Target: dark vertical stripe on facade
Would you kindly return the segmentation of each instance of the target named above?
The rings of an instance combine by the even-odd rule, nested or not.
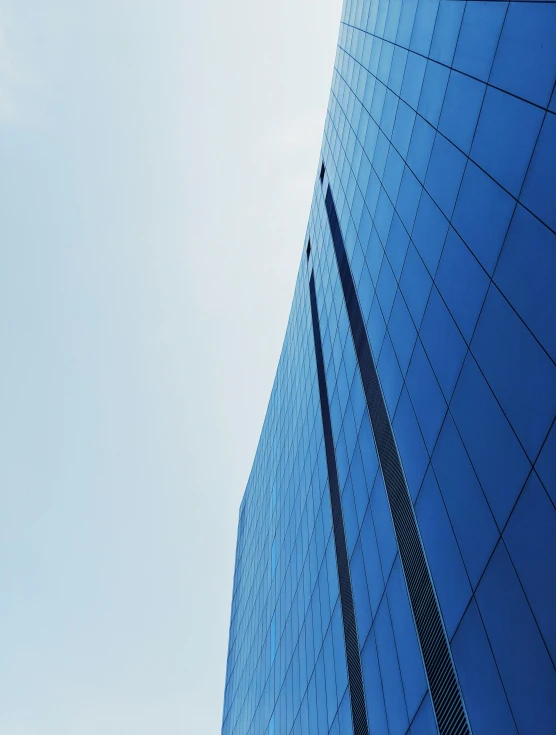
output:
[[[312,272],[309,285],[311,310],[323,428],[335,546],[343,624],[349,687],[354,735],[365,735],[369,734],[366,712],[359,646],[355,617],[353,597],[343,519],[336,461],[323,356],[314,279]]]
[[[332,194],[328,186],[325,203],[342,287],[364,390],[389,504],[419,641],[421,648],[432,701],[439,729],[440,735],[467,735],[470,729],[437,599],[435,594],[410,497],[367,336],[365,326],[348,261]]]

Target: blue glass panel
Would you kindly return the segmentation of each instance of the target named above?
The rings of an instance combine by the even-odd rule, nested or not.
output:
[[[556,411],[556,367],[497,289],[490,288],[471,345],[472,352],[531,459],[535,458],[548,431]]]
[[[341,357],[342,341],[337,335],[335,339],[334,348],[334,352],[339,364],[337,375],[337,388],[340,407],[342,415],[344,414],[349,396],[349,385]]]
[[[556,114],[556,86],[553,92],[550,103],[548,108],[551,112],[555,112]]]
[[[426,352],[446,400],[449,400],[453,391],[467,351],[467,347],[456,325],[447,308],[435,287],[433,286],[421,328],[420,336]]]
[[[381,472],[376,477],[374,488],[371,497],[371,506],[382,569],[384,578],[386,581],[393,563],[397,548],[391,516],[383,480]]]
[[[364,519],[361,531],[361,541],[365,567],[367,582],[367,586],[373,615],[376,614],[380,601],[384,587],[384,583],[375,532],[372,513],[369,506]],[[360,638],[360,645],[364,641]]]
[[[521,194],[521,201],[528,207],[543,221],[554,230],[556,229],[556,115],[546,115],[527,174]],[[553,45],[556,50],[556,44]]]
[[[498,546],[489,564],[476,594],[479,607],[516,723],[520,734],[550,735],[556,731],[556,671],[543,642],[524,594],[502,541]]]
[[[468,2],[466,6],[454,57],[453,66],[457,69],[486,82],[488,79],[508,3],[504,2]]]
[[[341,410],[337,390],[335,390],[332,398],[330,408],[334,437],[338,437],[341,426]],[[329,365],[329,369],[328,373],[329,379],[328,381],[329,385],[334,382],[333,367],[333,362],[331,358]],[[347,468],[343,462],[345,451],[343,447],[339,450],[343,453],[339,461],[343,464],[339,469],[342,474],[346,474]]]
[[[454,533],[435,478],[434,472],[429,468],[415,507],[420,531],[439,600],[448,637],[451,638],[471,597],[471,589]]]
[[[349,461],[343,431],[341,431],[336,444],[336,454],[339,484],[342,489],[343,487],[348,473]]]
[[[375,121],[371,118],[369,118],[363,146],[365,152],[371,157],[376,143],[376,139],[378,132],[378,127]],[[377,81],[375,77],[367,73],[366,77],[364,90],[361,99],[363,107],[366,111],[370,111],[375,87]]]
[[[556,588],[554,566],[556,558],[556,511],[534,472],[528,481],[504,532],[504,539],[513,562],[551,656],[556,660]]]
[[[327,735],[328,731],[328,720],[326,686],[326,677],[324,667],[324,658],[322,648],[315,667],[315,687],[317,695],[317,711],[318,729],[319,735]],[[287,701],[291,701],[290,696]]]
[[[309,714],[309,720],[312,725],[317,728],[317,735],[321,735],[318,732],[318,701],[315,683],[315,674],[313,673],[309,683],[307,694],[307,698]],[[281,722],[277,721],[277,733],[283,731],[282,724]]]
[[[400,287],[406,303],[410,311],[413,320],[417,328],[419,328],[426,306],[432,285],[432,281],[414,245],[410,242],[400,282]]]
[[[368,33],[374,33],[379,9],[381,3],[371,3],[366,9],[361,2],[361,5],[352,4],[352,11],[359,11],[358,16],[352,18],[351,22],[366,29]],[[359,15],[363,12],[363,16]],[[365,21],[365,15],[366,19],[366,24]]]
[[[427,448],[431,453],[437,438],[438,433],[446,412],[446,403],[422,345],[420,341],[417,341],[406,378],[406,383]]]
[[[354,185],[353,197],[351,205],[351,212],[354,223],[359,223],[361,216],[364,206],[364,201],[362,196],[358,188]],[[356,251],[357,249],[357,245],[354,245]],[[357,239],[355,239],[356,244]]]
[[[493,88],[489,87],[485,96],[470,156],[477,163],[489,174],[512,194],[518,197],[543,119],[543,111],[526,102]]]
[[[393,417],[400,393],[402,387],[403,379],[397,360],[389,334],[386,334],[378,363],[378,371],[381,385],[389,414]]]
[[[407,57],[403,82],[400,96],[404,101],[414,109],[417,110],[420,95],[424,77],[427,62],[425,58],[414,53],[410,52]]]
[[[391,145],[389,152],[384,175],[383,182],[384,187],[391,201],[395,202],[397,197],[404,168],[404,161]]]
[[[378,462],[369,416],[365,408],[363,419],[360,426],[359,436],[358,438],[362,459],[367,485],[372,488],[378,467]]]
[[[414,123],[412,135],[407,158],[407,163],[421,182],[424,182],[435,136],[435,129],[421,117],[417,116]]]
[[[486,87],[483,83],[456,71],[451,71],[439,125],[439,130],[457,146],[467,153],[470,149]]]
[[[375,152],[373,158],[373,165],[377,174],[381,179],[384,174],[384,168],[386,165],[386,160],[388,156],[388,150],[390,146],[388,139],[381,130],[379,130],[375,148]]]
[[[542,449],[537,461],[535,467],[544,486],[552,499],[553,502],[556,506],[556,423],[554,423]]]
[[[351,556],[356,543],[359,531],[359,527],[352,487],[351,479],[347,480],[342,496],[342,507],[348,555]]]
[[[396,0],[393,2],[387,2],[387,14],[384,31],[384,37],[395,43],[402,6],[401,0]]]
[[[474,735],[518,735],[504,690],[475,601],[473,599],[452,641],[452,650],[470,722]]]
[[[498,538],[498,532],[487,503],[451,417],[448,416],[442,428],[432,460],[433,465],[439,485],[472,585],[476,585]]]
[[[436,284],[458,326],[466,340],[470,340],[489,285],[489,281],[486,275],[469,250],[451,227],[450,227],[436,276]]]
[[[328,590],[329,594],[329,600],[330,608],[333,609],[337,602],[339,593],[338,579],[337,574],[334,544],[329,541],[327,546],[326,555],[326,560],[329,588]],[[325,502],[324,507],[331,513],[330,504]]]
[[[381,241],[383,245],[385,245],[388,235],[393,215],[393,206],[384,188],[380,193],[375,216],[375,225]]]
[[[408,48],[410,43],[417,5],[416,0],[403,0],[402,8],[399,21],[398,30],[396,38],[396,43],[401,46]]]
[[[536,3],[533,7],[525,3],[510,3],[497,50],[490,79],[490,83],[544,107],[548,105],[556,74],[556,5]]]
[[[418,0],[418,6],[414,21],[413,29],[410,44],[410,48],[420,54],[428,55],[430,48],[437,13],[439,4],[439,0]]]
[[[373,97],[370,112],[375,121],[376,121],[379,125],[383,109],[387,89],[385,85],[378,80],[375,84]]]
[[[344,366],[348,382],[348,384],[351,383],[350,396],[353,400],[353,390],[354,392],[353,378],[356,368],[357,362],[353,345],[353,342],[350,335],[344,342],[344,347],[343,356]],[[357,418],[358,414],[358,406],[354,404],[352,406],[354,413],[354,417]]]
[[[330,726],[334,717],[335,717],[338,705],[336,689],[335,670],[335,665],[332,638],[332,631],[329,627],[323,645],[324,668],[326,680],[326,702],[328,717],[328,725]],[[293,697],[295,702],[299,695],[299,684],[294,682],[294,692]]]
[[[453,215],[452,223],[485,269],[492,274],[516,203],[500,186],[469,160],[465,172]]]
[[[554,285],[556,281],[556,236],[519,205],[515,212],[494,276],[495,281],[533,333],[549,353],[556,359],[556,299],[554,299]]]
[[[414,345],[416,336],[416,331],[406,306],[398,289],[395,299],[389,323],[389,330],[395,349],[399,364],[403,374],[406,372]]]
[[[270,664],[272,665],[274,661],[276,653],[276,620],[274,614],[271,620],[270,633]]]
[[[420,428],[418,423],[406,389],[404,388],[400,397],[393,425],[395,437],[412,500],[415,500],[420,488],[429,460],[429,456],[423,440]]]
[[[388,81],[394,49],[394,44],[384,41],[382,45],[378,69],[377,76],[386,86]],[[396,100],[396,96],[390,92],[390,93]],[[387,100],[388,98],[388,92],[387,94]]]
[[[474,360],[468,354],[451,403],[451,412],[461,434],[474,467],[489,501],[490,506],[500,528],[505,524],[511,509],[525,481],[530,469],[530,465],[511,428]]]
[[[425,185],[432,197],[447,217],[451,217],[462,179],[467,159],[456,147],[441,135],[437,134],[434,143],[426,176]]]
[[[419,113],[429,121],[433,126],[437,126],[443,104],[445,90],[448,82],[449,72],[448,68],[433,61],[428,60],[421,92],[418,109]]]
[[[411,735],[438,735],[438,731],[429,693],[427,694],[423,701],[411,726]]]
[[[382,37],[384,32],[388,8],[388,2],[380,2],[376,18],[376,24],[374,29],[374,33],[378,36]]]
[[[375,227],[373,226],[365,256],[370,273],[374,283],[377,283],[384,252],[383,247]]]
[[[380,669],[390,735],[404,735],[408,726],[408,719],[396,648],[394,639],[387,601],[384,597],[375,619],[374,628],[377,646]]]
[[[414,110],[410,107],[401,99],[398,105],[394,127],[392,135],[392,142],[402,156],[406,156],[408,151],[416,114]]]
[[[374,631],[372,631],[367,640],[363,649],[361,659],[369,728],[370,732],[383,733],[387,733],[388,729],[381,677],[378,661]]]
[[[386,248],[386,253],[395,276],[399,281],[409,242],[409,237],[397,213],[395,212],[392,220]]]
[[[332,642],[334,651],[335,669],[337,692],[337,699],[341,698],[346,688],[348,682],[347,671],[347,667],[345,655],[345,647],[341,608],[339,602],[335,607],[332,617],[331,623],[332,635]]]
[[[433,59],[448,66],[451,66],[462,20],[465,4],[462,2],[453,2],[453,0],[441,0],[438,11],[437,18],[431,45],[430,56]]]
[[[358,638],[360,645],[366,640],[372,621],[371,608],[367,589],[367,585],[361,545],[361,541],[358,541],[350,561],[350,572],[353,591],[354,603],[357,624]]]
[[[387,592],[392,624],[405,696],[408,715],[409,719],[412,719],[427,689],[427,684],[424,667],[415,627],[399,557],[397,557],[388,583]]]
[[[412,239],[430,273],[434,277],[448,228],[448,221],[426,191],[422,192],[412,234]]]
[[[362,192],[366,192],[369,180],[371,169],[371,165],[366,155],[362,154],[357,178],[358,184]],[[366,207],[364,206],[362,210],[362,218],[359,225],[358,232],[358,236],[362,244],[363,248],[365,248],[372,223]],[[364,141],[364,135],[362,139]]]
[[[339,709],[338,715],[338,719],[340,731],[340,735],[353,735],[353,729],[351,713],[351,706],[349,694],[349,691],[346,691]],[[310,732],[307,730],[303,732]]]
[[[383,315],[388,321],[397,289],[397,282],[387,259],[383,257],[382,265],[377,285],[377,294],[382,310]]]
[[[370,120],[367,130],[363,147],[364,152],[371,161],[373,160],[374,153],[379,132],[378,127],[374,121]]]
[[[350,467],[350,473],[359,523],[361,525],[368,503],[370,492],[375,477],[371,478],[368,487],[358,445],[355,445]],[[363,396],[361,401],[365,402]]]
[[[379,131],[374,156],[372,162],[377,175],[382,178],[383,177],[390,144],[388,139],[381,130]]]
[[[403,81],[408,51],[400,46],[396,46],[394,49],[388,85],[396,95],[399,95]],[[401,7],[401,3],[390,3],[390,8]],[[399,104],[402,104],[401,99]]]
[[[329,731],[329,735],[340,735],[340,727],[338,719],[335,719]],[[291,735],[298,735],[296,734],[302,735],[303,731],[300,724],[298,725],[299,729],[297,731],[294,726],[294,729]]]
[[[407,166],[405,166],[401,184],[396,205],[396,209],[403,224],[408,232],[412,230],[418,206],[422,191],[422,187],[418,180]]]
[[[376,360],[381,350],[385,334],[386,327],[378,301],[379,300],[375,297],[372,305],[367,324],[367,328],[370,344]]]
[[[358,237],[361,243],[364,252],[366,251],[368,244],[372,228],[372,220],[366,206],[363,206],[359,223],[358,232]],[[363,156],[363,160],[367,161],[366,156]],[[366,192],[366,187],[362,189]],[[369,174],[370,176],[370,169]],[[368,178],[367,183],[368,185]]]

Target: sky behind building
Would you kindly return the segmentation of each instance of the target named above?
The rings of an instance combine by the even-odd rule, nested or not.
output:
[[[139,735],[156,732],[213,733],[220,729],[237,513],[255,450],[285,330],[311,200],[335,52],[341,2],[289,1],[262,5],[252,0],[233,3],[98,1],[87,4],[0,0],[0,232],[2,252],[0,291],[2,362],[0,438],[0,731],[5,735]]]

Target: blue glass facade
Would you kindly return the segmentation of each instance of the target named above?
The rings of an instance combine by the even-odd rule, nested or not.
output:
[[[222,731],[226,735],[288,734],[493,735],[550,735],[556,732],[556,97],[556,4],[543,2],[484,2],[452,0],[346,0],[309,223],[284,345],[257,452],[240,511]]]

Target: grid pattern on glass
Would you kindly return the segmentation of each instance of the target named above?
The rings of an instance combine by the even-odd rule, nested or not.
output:
[[[389,26],[395,3],[380,4],[376,15],[358,21],[352,6],[344,14],[323,152],[366,324],[428,556],[474,731],[482,721],[503,731],[533,732],[554,727],[554,650],[548,616],[555,613],[554,597],[533,600],[534,583],[508,546],[508,531],[534,478],[537,502],[547,510],[546,526],[554,527],[554,481],[548,472],[548,456],[554,456],[555,354],[543,325],[548,315],[555,315],[555,300],[546,278],[556,276],[555,240],[549,219],[531,208],[524,197],[527,181],[535,176],[539,186],[553,187],[553,173],[541,173],[539,147],[554,119],[546,96],[544,110],[528,95],[494,86],[483,72],[484,98],[496,94],[494,104],[482,105],[469,142],[463,147],[441,122],[448,111],[450,83],[427,84],[428,75],[440,80],[445,66],[450,80],[457,73],[481,82],[463,62],[470,37],[482,27],[475,22],[482,13],[501,13],[489,64],[498,64],[497,41],[516,33],[526,47],[531,27],[552,26],[555,10],[537,3],[509,3],[492,12],[482,4],[419,3],[412,20],[408,3],[402,5],[397,30]],[[519,626],[532,644],[526,655],[507,627],[503,647],[479,600],[480,590],[495,585],[496,576],[487,573],[498,557],[508,562],[526,613]],[[531,152],[523,168],[524,185],[517,197],[493,164],[489,169],[476,153],[476,137],[481,131],[486,147],[497,145],[496,136],[509,140],[513,124],[522,125],[523,145],[515,152],[518,159],[529,145]],[[487,645],[472,665],[458,661],[467,627],[462,624],[476,602]],[[532,534],[522,515],[520,530],[524,555],[542,565],[545,583],[554,587],[554,569],[548,562],[555,544],[545,542],[536,555],[526,541]],[[427,59],[412,40],[417,16],[425,5],[434,16]],[[457,64],[438,50],[453,25]],[[480,665],[489,673],[491,696],[486,704],[477,684]],[[498,605],[510,600],[511,586],[499,586],[494,596]],[[518,686],[520,662],[525,660],[531,679],[527,686]],[[489,118],[505,115],[510,106],[518,112],[497,127]],[[540,114],[538,139],[527,125]],[[513,20],[515,13],[526,20],[521,31]],[[509,171],[517,171],[522,163],[509,160]],[[512,144],[507,143],[505,156],[511,159]],[[458,188],[450,188],[457,173]]]
[[[304,282],[302,296],[298,282],[284,347],[259,446],[240,513],[223,724],[223,732],[283,732],[315,722],[322,728],[348,723],[340,732],[350,732],[351,719],[341,614],[338,601],[338,586],[320,413],[307,287]]]
[[[441,735],[464,735],[469,733],[469,726],[443,623],[405,479],[368,341],[352,275],[348,264],[343,240],[331,191],[328,186],[325,202],[340,279],[344,296],[371,423],[406,582],[438,727]]]
[[[555,546],[556,542],[556,324],[555,141],[556,4],[536,2],[463,2],[459,0],[345,1],[322,149],[305,242],[312,241],[309,263],[304,248],[288,328],[263,430],[240,513],[223,721],[224,733],[352,733],[350,708],[309,305],[308,272],[314,268],[324,359],[370,732],[412,735],[437,732],[386,497],[373,442],[321,192],[321,161],[327,161],[322,183],[331,187],[366,329],[384,394],[474,735],[556,732]]]
[[[311,272],[309,283],[310,299],[317,372],[328,474],[328,478],[339,585],[341,610],[343,625],[353,726],[354,735],[368,735],[368,728],[362,678],[359,643],[354,611],[353,593],[349,568],[343,516],[339,488],[336,458],[332,430],[323,356],[314,278],[315,273]]]

